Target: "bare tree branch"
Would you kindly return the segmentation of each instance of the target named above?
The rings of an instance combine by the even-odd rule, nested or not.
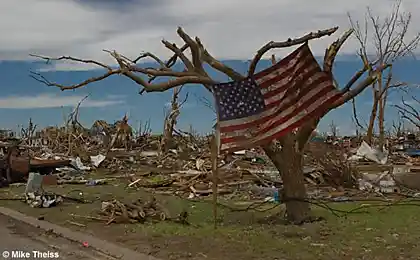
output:
[[[217,112],[213,104],[213,101],[210,100],[204,96],[199,96],[195,95],[198,102],[202,104],[206,107],[210,109],[212,112],[216,114]]]
[[[81,63],[89,64],[93,64],[99,66],[108,70],[108,71],[112,71],[112,68],[109,66],[97,61],[93,60],[82,59],[69,56],[63,56],[55,58],[48,57],[39,55],[31,54],[29,54],[30,56],[42,59],[46,61],[46,64],[48,64],[52,61],[64,61],[64,60],[76,62]]]
[[[165,40],[162,40],[162,42],[165,46],[165,47],[174,52],[177,57],[179,57],[184,64],[187,70],[193,70],[194,68],[193,64],[192,63],[178,47],[173,43],[171,43]]]
[[[323,37],[325,36],[329,36],[331,35],[338,30],[338,27],[328,29],[324,30],[320,30],[317,32],[312,32],[307,34],[302,37],[294,39],[289,38],[287,41],[281,42],[275,42],[273,41],[269,42],[258,50],[256,55],[254,57],[250,64],[249,69],[248,75],[250,76],[254,74],[258,63],[261,59],[265,53],[272,49],[277,48],[281,48],[290,47],[296,45],[302,44],[310,40]]]
[[[403,132],[402,125],[403,127],[402,121],[400,120],[397,121],[399,122],[395,122],[393,119],[392,125],[393,133],[395,136],[400,137]]]
[[[197,36],[196,40],[198,44],[201,51],[203,60],[213,68],[225,74],[229,77],[234,80],[240,80],[245,78],[243,75],[226,65],[222,63],[213,57],[204,47],[201,41]]]
[[[404,119],[408,121],[420,129],[420,114],[416,108],[412,105],[408,103],[402,97],[402,105],[394,105],[394,106],[398,111],[402,119]],[[420,100],[413,96],[412,98],[419,106],[420,104]]]
[[[356,125],[358,127],[362,130],[365,130],[366,129],[360,122],[357,115],[357,112],[355,99],[353,99],[351,100],[352,104],[353,118]]]
[[[167,68],[171,68],[174,64],[175,65],[177,60],[178,56],[179,55],[175,54],[165,63],[165,67]],[[188,45],[186,44],[185,44],[179,49],[182,54],[187,48],[188,50]],[[153,76],[149,78],[149,83],[151,83],[155,78],[156,80],[156,76]],[[136,59],[135,62],[133,63],[136,63]]]
[[[182,85],[191,83],[207,85],[218,83],[211,79],[203,69],[202,62],[205,62],[214,68],[224,73],[234,80],[243,79],[244,76],[217,60],[206,50],[198,37],[194,40],[185,33],[182,28],[178,28],[177,33],[184,40],[185,44],[181,49],[165,40],[161,43],[175,54],[171,58],[166,64],[155,55],[149,52],[145,52],[135,59],[131,60],[115,51],[107,51],[116,61],[120,67],[115,69],[109,66],[96,61],[79,59],[67,56],[63,56],[58,58],[52,58],[41,56],[36,56],[49,61],[54,61],[69,60],[82,63],[90,63],[101,67],[107,69],[107,72],[99,76],[94,77],[73,85],[64,85],[49,81],[39,73],[35,72],[31,72],[31,77],[49,86],[59,87],[61,90],[76,89],[107,78],[112,75],[118,74],[123,75],[133,80],[144,88],[142,92],[164,91],[171,88]],[[309,40],[329,35],[335,32],[338,28],[332,28],[314,33],[310,33],[300,38],[283,42],[270,42],[257,52],[257,54],[250,66],[251,70],[255,70],[256,64],[265,52],[273,48],[280,48],[303,43]],[[150,68],[143,68],[137,65],[138,60],[146,57],[150,57],[160,65],[160,69]],[[175,63],[176,58],[180,58],[186,67],[185,72],[173,71],[170,67]],[[172,77],[176,78],[165,82],[152,84],[152,80],[161,76]],[[182,52],[190,47],[192,58],[191,62]],[[149,76],[149,81],[147,81],[141,75]]]
[[[190,36],[183,31],[181,27],[178,27],[177,33],[184,41],[189,47],[191,52],[192,60],[194,67],[194,68],[198,73],[206,75],[206,74],[203,67],[202,61],[200,57],[200,51],[198,42],[193,40]]]
[[[349,29],[339,38],[328,47],[325,53],[324,57],[323,70],[331,74],[332,74],[332,70],[333,66],[336,56],[344,43],[346,42],[349,37],[350,37],[354,30],[353,29]]]
[[[121,73],[121,70],[112,70],[102,75],[97,77],[93,77],[79,83],[72,85],[68,85],[68,86],[49,81],[46,77],[37,72],[31,71],[30,73],[30,77],[48,86],[52,86],[60,88],[62,91],[65,90],[75,89],[83,87],[91,83],[100,81],[112,75]]]
[[[162,68],[167,68],[167,65],[155,55],[149,52],[145,52],[143,53],[138,57],[131,62],[136,63],[139,61],[139,60],[144,58],[149,57],[156,61]]]

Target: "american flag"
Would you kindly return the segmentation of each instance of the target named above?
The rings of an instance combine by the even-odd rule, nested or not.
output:
[[[232,152],[265,144],[297,128],[307,120],[316,116],[341,96],[340,92],[336,89],[330,75],[322,71],[310,50],[308,44],[306,43],[271,67],[241,81],[230,82],[213,85],[213,93],[215,97],[218,117],[217,131],[219,135],[219,146],[220,152]]]

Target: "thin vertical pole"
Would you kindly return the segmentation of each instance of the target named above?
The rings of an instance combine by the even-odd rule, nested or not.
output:
[[[213,210],[214,224],[214,228],[217,229],[217,210],[218,190],[218,150],[217,139],[216,134],[212,136],[211,145],[211,150],[212,170],[212,183],[213,203]]]

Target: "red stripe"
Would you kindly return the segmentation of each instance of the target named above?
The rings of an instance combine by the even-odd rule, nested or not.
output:
[[[238,130],[240,130],[252,127],[259,125],[275,117],[278,113],[274,114],[271,114],[267,116],[260,118],[257,119],[251,122],[241,124],[237,125],[232,125],[221,127],[220,130],[222,132],[232,132]],[[277,110],[272,113],[274,113],[277,111],[282,111],[286,109],[287,107],[291,106],[295,103],[302,97],[308,93],[301,92],[298,96],[294,98],[285,104],[281,105]],[[281,99],[275,102],[274,102],[269,105],[269,109],[280,105],[284,100]],[[322,76],[319,80],[315,81],[310,85],[309,84],[308,88],[320,83],[320,82],[317,81],[324,81],[323,77]]]
[[[254,73],[254,78],[257,79],[261,78],[277,70],[282,67],[287,67],[288,63],[292,60],[296,58],[300,53],[303,53],[308,52],[310,55],[310,50],[308,45],[307,44],[303,44],[303,45],[290,54],[286,57],[274,65],[266,69],[255,74]],[[307,55],[302,55],[305,56]]]
[[[331,87],[328,87],[325,88],[309,99],[289,114],[274,122],[270,125],[262,129],[261,129],[256,133],[253,135],[260,135],[288,121],[297,115],[312,104],[313,103],[320,99],[326,94],[332,90],[331,88],[332,87],[334,88],[335,87],[331,85]],[[235,142],[237,142],[244,138],[242,137],[244,136],[237,136],[233,137],[221,138],[220,142],[223,144]],[[270,116],[270,119],[266,119],[265,121],[271,120],[272,119],[279,115],[283,110],[278,110],[278,112],[277,113]],[[228,131],[220,129],[221,133],[232,132],[234,131]],[[321,107],[325,105],[325,103],[329,100],[327,100],[320,104]]]
[[[280,74],[278,70],[282,69],[282,67],[278,68],[277,70],[272,72],[271,74],[276,74],[276,76],[267,80],[260,82],[258,82],[259,87],[262,89],[267,88],[274,84],[275,82],[279,81],[284,78],[289,77],[293,75],[298,75],[298,73],[294,70],[298,67],[303,63],[304,64],[299,70],[303,68],[308,67],[313,64],[314,58],[310,56],[310,52],[307,56],[304,56],[300,57],[299,61],[293,66],[289,66],[284,72]],[[257,81],[260,79],[256,79]]]
[[[320,72],[319,68],[314,68],[316,69],[311,70],[306,73],[304,78],[297,81],[295,80],[286,84],[278,88],[266,93],[263,95],[264,99],[267,99],[277,95],[283,92],[287,89],[291,89],[289,90],[291,91],[304,81],[310,78],[315,75],[315,74]],[[304,72],[302,71],[303,72],[298,72],[300,73]]]
[[[305,121],[309,120],[311,118],[316,118],[320,117],[324,113],[327,108],[328,110],[328,106],[320,106],[311,113],[307,115],[306,115],[299,120],[288,127],[270,136],[256,142],[251,143],[247,145],[242,145],[240,146],[227,149],[221,149],[221,151],[226,152],[234,152],[240,150],[257,146],[260,146],[270,142],[272,140],[277,139],[281,137],[296,128],[297,128],[305,123]],[[334,96],[327,100],[324,104],[329,104],[333,103],[340,98],[341,98],[341,93],[336,93],[338,94]]]
[[[271,126],[267,127],[262,130],[258,131],[259,132],[256,134],[261,134],[267,131],[272,128],[273,128],[287,121],[293,117],[300,113],[312,104],[319,100],[320,99],[325,95],[333,90],[334,90],[334,86],[329,86],[331,87],[326,87],[313,96],[301,105],[294,110],[293,112],[274,122]],[[281,114],[282,113],[280,112],[285,110],[280,110],[275,114],[277,115]],[[323,105],[324,102],[319,105]]]
[[[287,106],[296,103],[301,99],[313,89],[315,88],[319,85],[328,80],[330,79],[327,75],[324,75],[312,82],[312,84],[307,86],[300,91],[298,95],[293,98],[292,101],[288,102],[287,105],[283,105],[279,108],[281,109],[286,109]],[[280,99],[274,102],[270,103],[266,105],[266,109],[270,109],[281,105],[282,101],[283,103],[287,97],[287,94],[290,94],[288,93],[287,92],[284,96],[285,98]],[[303,84],[300,82],[305,80],[302,80],[298,83]]]

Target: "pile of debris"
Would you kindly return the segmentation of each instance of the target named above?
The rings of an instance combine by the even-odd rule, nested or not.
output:
[[[174,221],[183,224],[188,224],[186,212],[181,212],[176,218],[172,218],[167,210],[153,197],[152,199],[145,201],[139,199],[130,203],[123,203],[117,200],[107,201],[102,202],[102,206],[101,210],[99,214],[102,216],[106,216],[106,221],[107,225],[113,223],[143,223],[148,220],[155,221]]]
[[[307,151],[305,158],[305,165],[313,165],[314,168],[318,169],[316,182],[311,183],[317,185],[327,184],[327,185],[335,187],[352,188],[357,187],[357,181],[359,178],[360,174],[357,169],[347,158],[347,154],[338,147],[327,145],[319,145],[315,147],[313,146]]]
[[[30,172],[42,175],[54,175],[57,179],[55,183],[88,184],[93,181],[85,178],[84,172],[99,168],[106,169],[111,172],[124,172],[128,176],[132,176],[129,186],[153,189],[159,192],[186,194],[190,197],[195,197],[212,194],[211,162],[208,138],[202,138],[187,136],[183,137],[175,137],[179,145],[170,149],[166,154],[162,154],[158,151],[137,149],[128,150],[111,149],[106,156],[101,154],[89,154],[87,158],[73,157],[63,154],[44,151],[36,156],[31,157],[22,153],[9,154],[5,159],[7,168],[13,177],[12,183],[26,181]],[[282,187],[282,181],[277,170],[264,153],[257,149],[236,152],[222,159],[219,166],[218,192],[222,194],[231,193],[238,189],[245,190],[262,190],[275,190]],[[328,147],[324,147],[323,150],[309,152],[306,156],[307,165],[311,165],[304,168],[307,183],[311,185],[323,185],[353,187],[357,182],[357,173],[344,158],[342,154],[338,155],[337,151],[328,151]],[[95,186],[106,182],[95,180]],[[12,149],[18,150],[16,145]]]

